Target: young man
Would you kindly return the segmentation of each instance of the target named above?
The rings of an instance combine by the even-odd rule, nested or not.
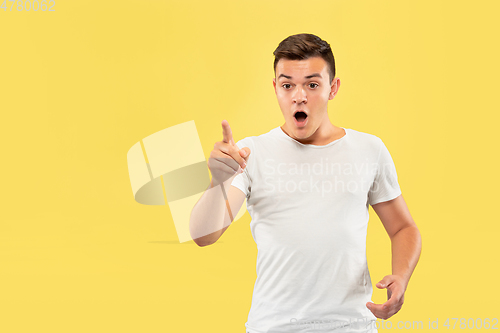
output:
[[[214,243],[228,227],[246,197],[248,210],[252,218],[250,228],[258,249],[256,282],[246,328],[247,333],[276,332],[376,332],[374,321],[378,318],[387,319],[400,310],[410,277],[418,261],[421,249],[420,234],[402,197],[393,160],[382,140],[373,135],[333,125],[328,116],[328,101],[334,98],[340,88],[340,79],[335,77],[335,61],[329,44],[312,34],[297,34],[284,39],[275,51],[273,84],[285,124],[261,135],[244,138],[235,144],[228,122],[222,121],[223,141],[216,143],[209,159],[209,167],[212,173],[212,183],[191,212],[190,233],[198,245],[205,246]],[[383,304],[371,303],[372,287],[366,259],[366,233],[369,216],[370,204],[381,220],[390,238],[392,246],[392,272],[377,283],[377,288],[387,288],[388,300]]]

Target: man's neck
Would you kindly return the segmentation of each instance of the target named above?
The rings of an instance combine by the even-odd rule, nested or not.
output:
[[[320,146],[326,145],[342,137],[346,134],[343,129],[334,125],[330,122],[324,128],[320,126],[310,137],[301,139],[295,138],[291,136],[285,125],[281,126],[281,128],[285,134],[286,134],[297,141],[303,144],[308,144]]]

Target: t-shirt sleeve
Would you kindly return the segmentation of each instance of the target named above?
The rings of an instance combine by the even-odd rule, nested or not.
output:
[[[237,142],[236,141],[236,145],[241,149],[244,147],[249,147],[252,151],[250,157],[248,158],[247,165],[242,173],[238,174],[232,181],[231,185],[236,187],[242,191],[245,195],[248,200],[251,190],[251,180],[249,172],[250,159],[254,157],[251,155],[255,153],[249,145],[249,138],[244,138]]]
[[[381,139],[380,141],[380,148],[377,166],[377,170],[375,176],[374,181],[368,193],[368,203],[373,206],[378,203],[391,200],[401,195],[401,191],[394,162],[387,148]]]

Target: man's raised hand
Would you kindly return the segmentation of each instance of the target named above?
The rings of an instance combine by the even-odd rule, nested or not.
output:
[[[212,174],[212,185],[215,186],[225,181],[233,176],[237,172],[242,172],[245,168],[251,151],[247,146],[240,150],[233,140],[231,128],[226,120],[222,120],[223,140],[215,143],[208,162],[208,166]]]

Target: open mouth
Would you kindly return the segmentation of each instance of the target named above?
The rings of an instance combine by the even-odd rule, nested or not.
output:
[[[295,114],[294,116],[295,118],[298,122],[303,122],[307,118],[307,114],[304,112],[300,111],[296,113]]]
[[[308,117],[306,113],[302,111],[299,111],[294,114],[295,125],[298,127],[305,127],[306,123],[307,123]]]

